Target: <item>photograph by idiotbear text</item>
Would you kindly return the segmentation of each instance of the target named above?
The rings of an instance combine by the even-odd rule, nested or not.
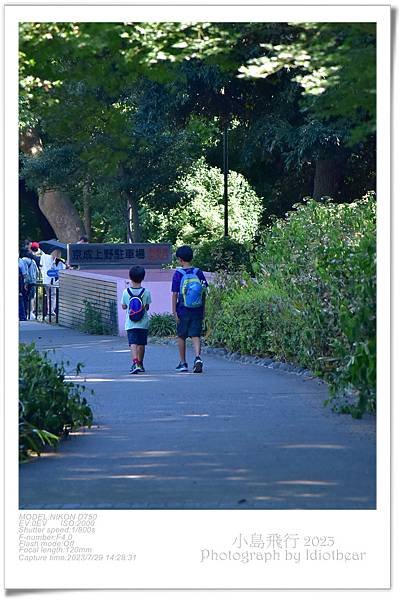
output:
[[[19,509],[376,509],[376,23],[364,22],[25,22],[19,25],[20,204],[19,209]]]

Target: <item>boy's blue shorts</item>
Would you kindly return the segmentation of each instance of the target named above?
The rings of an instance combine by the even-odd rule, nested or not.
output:
[[[191,315],[185,314],[179,317],[179,321],[177,325],[177,336],[184,339],[188,337],[201,337],[202,329],[203,317],[198,315]]]
[[[147,345],[148,329],[135,328],[127,329],[128,344],[131,345]]]

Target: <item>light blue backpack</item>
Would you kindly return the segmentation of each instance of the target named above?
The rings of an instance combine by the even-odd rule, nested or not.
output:
[[[190,308],[200,308],[203,304],[203,286],[197,274],[200,269],[193,267],[189,273],[181,267],[176,270],[182,274],[180,286],[180,300],[185,307]]]

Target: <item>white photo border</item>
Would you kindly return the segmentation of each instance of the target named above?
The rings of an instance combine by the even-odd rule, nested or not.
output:
[[[230,5],[230,11],[224,11],[227,5],[98,5],[6,5],[5,10],[5,46],[7,50],[5,65],[5,140],[7,151],[5,155],[5,228],[4,247],[9,250],[18,247],[18,110],[17,105],[18,83],[18,21],[170,21],[174,20],[253,21],[268,21],[377,22],[378,49],[377,88],[378,219],[377,232],[378,262],[377,268],[378,298],[377,310],[378,318],[378,397],[382,398],[377,415],[377,510],[323,511],[223,511],[93,511],[103,514],[103,539],[98,540],[99,545],[112,543],[115,529],[135,531],[136,545],[148,560],[139,573],[118,569],[113,565],[102,565],[101,569],[88,569],[88,564],[75,566],[73,588],[69,569],[62,575],[63,565],[54,564],[52,571],[19,563],[16,548],[18,525],[18,438],[18,338],[18,320],[12,290],[17,291],[17,277],[12,260],[5,264],[5,280],[7,284],[5,315],[15,315],[5,321],[5,337],[7,344],[5,363],[7,398],[5,405],[5,446],[6,450],[5,477],[7,492],[5,499],[6,569],[6,588],[20,589],[22,580],[26,589],[183,589],[387,589],[390,585],[390,351],[390,63],[390,7],[386,5],[342,5],[339,15],[339,6],[307,5],[278,6],[250,5]],[[214,539],[213,543],[223,545],[240,529],[260,528],[262,523],[274,523],[275,528],[327,531],[328,521],[352,546],[358,536],[371,555],[371,561],[361,569],[333,571],[323,566],[291,575],[291,585],[287,587],[288,575],[287,569],[259,572],[251,566],[247,571],[230,566],[210,566],[207,571],[194,562],[206,533]],[[180,549],[177,540],[174,553],[168,543],[155,551],[148,539],[149,528],[164,532],[165,538],[176,539],[182,534]],[[161,586],[153,585],[155,564]]]

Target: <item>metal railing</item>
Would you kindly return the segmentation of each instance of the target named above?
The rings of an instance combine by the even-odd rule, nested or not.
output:
[[[32,300],[28,300],[28,304],[27,319],[43,320],[50,323],[53,322],[58,323],[59,313],[59,287],[57,286],[46,285],[42,283],[34,284],[35,292]],[[31,316],[33,312],[34,317]]]

